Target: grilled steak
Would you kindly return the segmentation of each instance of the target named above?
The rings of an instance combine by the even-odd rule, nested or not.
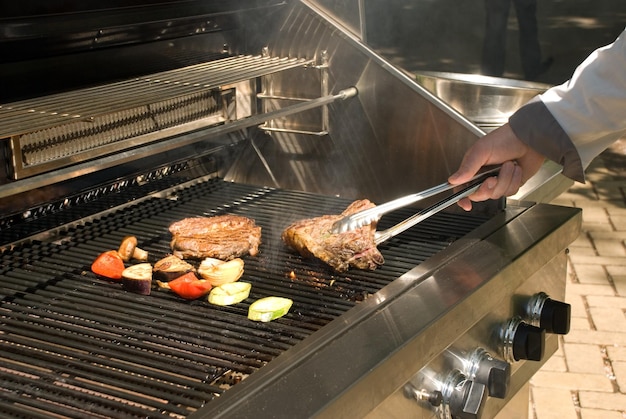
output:
[[[169,230],[172,235],[171,247],[174,254],[181,258],[194,258],[199,259],[209,257],[225,260],[230,260],[247,254],[254,256],[258,254],[261,237],[261,227],[257,226],[253,220],[245,217],[234,215],[222,215],[213,217],[194,217],[181,220],[170,225]]]
[[[326,215],[319,217],[297,221],[285,229],[282,234],[283,241],[290,247],[296,250],[304,257],[316,257],[340,272],[346,271],[351,267],[362,269],[374,270],[378,266],[384,263],[384,258],[377,248],[374,239],[374,235],[376,227],[375,223],[347,232],[336,234],[330,232],[333,223],[342,217],[376,206],[368,200],[357,200],[351,204],[339,215]]]

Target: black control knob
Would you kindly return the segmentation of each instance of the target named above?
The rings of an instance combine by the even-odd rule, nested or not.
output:
[[[545,345],[545,331],[542,329],[522,322],[518,324],[517,329],[514,334],[512,349],[513,357],[516,361],[523,359],[535,361],[539,361],[543,358]]]
[[[508,391],[511,375],[511,368],[509,363],[495,358],[485,353],[481,358],[477,365],[474,380],[481,383],[486,384],[489,396],[504,399]]]
[[[477,419],[481,417],[484,403],[483,402],[487,393],[486,385],[473,381],[467,380],[459,387],[458,387],[452,392],[449,403],[451,416],[455,419]]]
[[[562,334],[567,334],[570,328],[571,314],[571,306],[569,304],[549,298],[545,293],[538,293],[532,297],[527,306],[527,319],[530,324],[544,329],[547,333]]]
[[[537,361],[542,360],[545,346],[545,331],[538,327],[530,325],[522,321],[520,317],[515,317],[508,322],[502,329],[503,357],[510,362],[518,361],[522,359]]]

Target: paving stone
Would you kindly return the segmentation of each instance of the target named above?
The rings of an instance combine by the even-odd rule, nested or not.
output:
[[[587,264],[579,263],[574,265],[574,269],[576,276],[578,280],[581,284],[609,284],[609,280],[606,271],[602,265],[592,264]]]
[[[597,199],[596,192],[592,188],[580,189],[574,189],[574,187],[559,196],[563,199],[570,200],[574,202],[577,207],[578,203],[581,199]]]
[[[589,319],[587,309],[585,305],[585,297],[581,295],[573,295],[568,293],[566,288],[566,293],[565,300],[571,307],[571,317],[583,319],[589,324]],[[587,327],[583,329],[589,329]]]
[[[614,209],[626,208],[626,203],[621,196],[617,196],[606,199],[579,199],[574,201],[574,206],[584,209],[587,208],[604,208],[608,211],[611,209],[616,208]],[[560,198],[565,194],[558,196]]]
[[[622,297],[614,296],[587,296],[586,299],[587,303],[590,308],[611,308],[626,309],[626,298]]]
[[[626,257],[626,250],[621,242],[617,240],[607,239],[599,239],[594,241],[594,245],[597,251],[599,256],[618,257]]]
[[[599,188],[596,188],[596,192],[599,199],[615,199],[621,195],[621,187],[616,185],[606,185]]]
[[[604,410],[611,409],[620,411],[626,411],[626,394],[618,393],[608,393],[593,391],[579,391],[579,400],[582,408],[592,408]]]
[[[626,346],[610,345],[606,347],[608,359],[612,362],[615,361],[621,361],[626,362]],[[626,394],[626,391],[622,391],[625,392]]]
[[[610,265],[619,266],[626,266],[626,258],[622,257],[611,257],[595,256],[591,256],[579,255],[571,251],[570,255],[570,259],[575,267],[577,263],[590,264]]]
[[[622,232],[620,233],[626,232],[626,216],[621,216],[617,217],[613,216],[610,219],[613,226],[617,232]]]
[[[596,231],[589,233],[592,240],[604,240],[602,239],[610,240],[614,240],[618,242],[623,242],[626,238],[626,225],[621,231]]]
[[[572,316],[570,322],[570,329],[573,330],[590,330],[590,324],[589,320],[586,316],[584,317],[576,317]]]
[[[583,219],[583,223],[586,225],[588,224],[603,223],[608,223],[609,219],[606,209],[603,207],[587,207],[583,209],[582,215]]]
[[[621,392],[626,393],[626,361],[612,361],[611,365],[615,376],[616,382],[620,391]]]
[[[565,343],[563,350],[565,354],[565,359],[568,371],[576,373],[605,374],[604,355],[599,345],[593,344]]]
[[[585,222],[583,228],[582,226],[582,230],[583,232],[606,231],[613,231],[613,228],[611,224],[607,221],[598,221],[596,222]]]
[[[585,343],[601,345],[619,345],[626,346],[626,334],[621,332],[597,331],[570,330],[568,334],[563,337],[566,343]]]
[[[622,209],[626,208],[626,203],[623,198],[619,197],[614,199],[594,200],[579,200],[574,202],[574,206],[584,209],[587,208],[601,207],[606,209],[611,215],[611,209]]]
[[[567,372],[567,365],[565,359],[563,355],[554,354],[549,358],[541,368],[541,371],[556,372]]]
[[[599,392],[605,392],[610,393],[614,391],[611,381],[604,372],[598,374],[580,373],[566,372],[564,373],[539,370],[534,376],[532,381],[534,386],[538,388],[542,387],[546,387],[554,389],[575,390],[583,390]]]
[[[619,308],[610,308],[590,307],[589,310],[593,323],[598,331],[602,331],[621,332],[626,333],[626,318],[623,309]]]
[[[608,284],[588,284],[568,283],[566,287],[566,301],[569,302],[569,298],[567,297],[596,295],[605,296],[614,296],[615,292],[612,286]]]
[[[534,414],[537,419],[579,419],[572,399],[571,391],[564,389],[545,388],[532,386],[531,389]],[[538,381],[542,380],[533,379],[533,382]]]
[[[583,408],[579,410],[581,419],[625,419],[621,412],[616,410],[596,409],[587,409]]]
[[[554,199],[550,202],[552,205],[565,206],[570,207],[574,207],[574,201],[566,198],[562,195],[561,195]]]
[[[616,208],[612,206],[605,208],[610,218],[614,225],[620,225],[626,229],[626,208]],[[620,222],[616,221],[619,220]]]
[[[624,297],[626,297],[626,275],[611,275],[613,282],[619,296]]]

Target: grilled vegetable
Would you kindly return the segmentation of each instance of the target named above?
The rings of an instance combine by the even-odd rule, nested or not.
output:
[[[154,280],[170,281],[195,270],[194,266],[174,255],[170,255],[156,262],[153,268]]]
[[[208,302],[215,305],[224,306],[238,303],[246,299],[249,295],[251,288],[251,284],[246,282],[235,282],[231,283],[227,283],[213,288],[210,293],[208,298]]]
[[[100,254],[94,261],[91,266],[91,269],[96,275],[110,279],[119,280],[122,278],[122,274],[125,268],[124,263],[118,252],[114,250],[110,250]]]
[[[215,258],[206,258],[201,263],[198,269],[198,272],[200,276],[210,282],[213,286],[217,286],[237,281],[242,275],[244,271],[244,263],[242,259],[236,258],[226,262]]]
[[[200,279],[192,272],[189,272],[169,282],[156,281],[161,289],[169,289],[181,297],[187,299],[196,299],[208,294],[211,290],[212,286],[210,282],[206,280]]]
[[[122,241],[119,247],[118,252],[123,261],[127,262],[132,259],[135,259],[141,261],[147,261],[148,257],[148,253],[142,249],[137,246],[137,238],[133,236],[126,236]]]
[[[251,320],[263,322],[268,322],[274,320],[287,314],[293,303],[291,299],[280,297],[266,297],[256,301],[249,306],[248,317]]]
[[[134,265],[127,268],[122,272],[122,287],[127,291],[150,296],[152,280],[152,266],[148,263],[139,263],[141,264]]]

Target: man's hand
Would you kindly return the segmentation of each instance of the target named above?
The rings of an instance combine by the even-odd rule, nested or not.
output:
[[[457,205],[466,210],[471,210],[473,202],[484,201],[490,199],[497,199],[503,196],[514,195],[524,183],[540,169],[544,161],[544,157],[523,143],[514,133],[507,123],[481,138],[467,151],[457,172],[451,175],[448,180],[450,184],[460,184],[468,181],[485,165],[503,164],[497,177],[491,177],[484,181],[475,193],[459,201]]]

